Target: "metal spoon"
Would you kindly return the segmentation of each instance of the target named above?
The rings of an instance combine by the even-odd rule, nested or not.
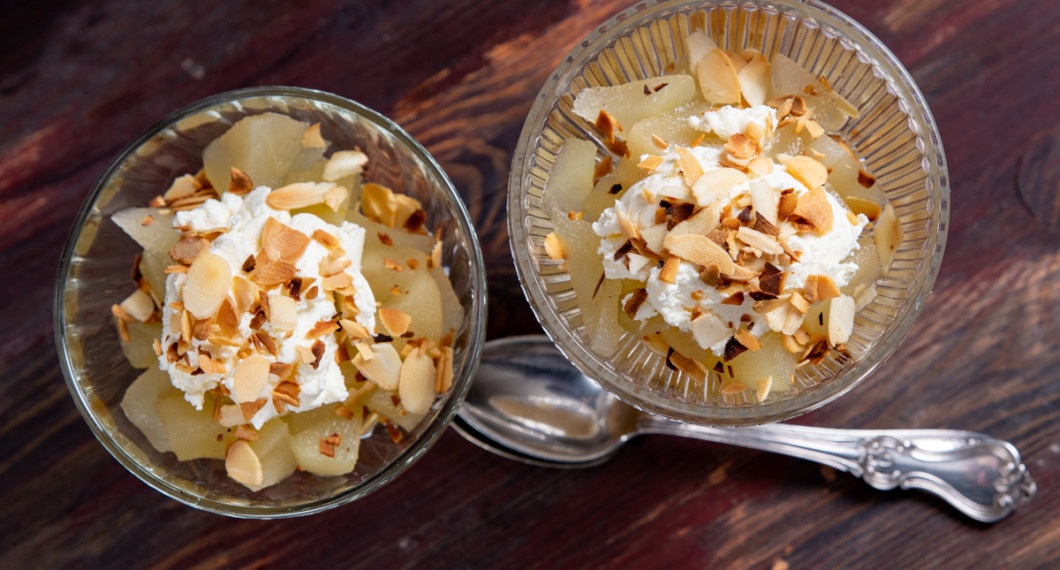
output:
[[[779,453],[814,461],[862,477],[869,485],[882,490],[915,488],[937,495],[973,519],[990,523],[1004,518],[1033,496],[1037,488],[1014,446],[978,433],[954,430],[845,430],[781,424],[734,428],[715,428],[681,423],[636,410],[611,396],[593,381],[581,374],[545,336],[522,336],[487,342],[475,380],[453,426],[471,442],[499,455],[539,466],[574,468],[601,464],[630,438],[644,434],[664,434],[692,438]]]

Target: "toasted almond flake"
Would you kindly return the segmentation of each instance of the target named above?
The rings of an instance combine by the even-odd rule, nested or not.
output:
[[[876,182],[876,178],[872,175],[867,172],[863,169],[859,169],[858,176],[858,183],[865,188],[869,188],[873,186]]]
[[[730,395],[740,393],[748,389],[740,382],[738,381],[733,381],[724,385],[719,391],[723,394]]]
[[[756,248],[764,253],[773,255],[782,254],[783,249],[775,237],[768,235],[746,226],[740,226],[736,232],[736,236],[739,240],[752,247]]]
[[[312,124],[303,131],[300,142],[304,148],[327,148],[327,143],[321,135],[321,126],[319,122]]]
[[[696,234],[684,234],[682,235],[668,235],[664,241],[663,245],[672,255],[704,267],[717,267],[723,275],[732,275],[735,271],[735,264],[729,254],[717,244],[705,236]]]
[[[768,376],[758,380],[755,385],[756,389],[755,395],[758,402],[764,402],[768,396],[771,390],[773,382],[772,376]]]
[[[755,337],[750,332],[745,329],[741,328],[734,333],[733,338],[744,347],[751,351],[755,351],[761,348],[761,345]]]
[[[234,308],[237,315],[242,315],[254,302],[257,295],[257,290],[255,285],[240,276],[235,276],[232,280],[232,296],[235,302]]]
[[[186,273],[189,267],[185,265],[177,265],[173,265],[167,266],[164,270],[164,274],[179,273]]]
[[[214,197],[212,194],[198,194],[196,195],[176,200],[168,204],[173,211],[183,211],[193,209],[199,206],[208,200]]]
[[[335,151],[325,164],[321,179],[331,182],[336,182],[340,179],[361,174],[368,161],[368,157],[364,152],[356,150]]]
[[[793,354],[799,354],[804,350],[805,346],[799,343],[793,335],[781,335],[782,344],[787,351]]]
[[[644,169],[651,171],[656,169],[662,164],[663,160],[661,156],[655,155],[646,155],[637,166]]]
[[[442,267],[442,241],[436,241],[432,247],[428,266],[432,268],[435,267]]]
[[[119,306],[122,311],[129,317],[141,322],[147,321],[154,314],[156,309],[155,304],[151,296],[139,289],[137,289],[122,301]]]
[[[191,265],[198,256],[208,251],[210,244],[206,239],[196,236],[184,235],[169,251],[169,257],[179,264],[187,265]]]
[[[703,365],[696,361],[675,351],[668,353],[667,360],[668,364],[698,381],[705,381],[707,370]]]
[[[241,406],[232,404],[230,405],[222,405],[215,409],[216,419],[221,427],[229,428],[245,424],[250,419],[245,417]],[[220,397],[215,402],[221,402]]]
[[[404,270],[404,266],[399,262],[389,258],[384,258],[384,268],[391,270],[398,272],[402,272]]]
[[[307,339],[313,339],[330,334],[340,328],[340,326],[337,322],[329,320],[323,320],[315,323],[311,329],[305,335]]]
[[[281,187],[270,192],[266,198],[266,205],[278,210],[288,210],[297,209],[324,203],[325,193],[336,185],[329,182],[298,182]]]
[[[549,258],[557,261],[566,259],[566,252],[560,239],[555,232],[550,232],[546,237],[544,241],[544,249]]]
[[[827,192],[822,186],[818,186],[813,189],[798,196],[796,206],[793,215],[803,220],[812,226],[815,232],[820,235],[830,232],[833,226],[833,211],[827,199]]]
[[[757,142],[749,137],[742,133],[734,133],[724,145],[724,149],[733,157],[743,159],[749,159],[760,153],[761,148]]]
[[[667,257],[659,273],[658,277],[660,281],[671,284],[675,282],[681,259],[677,255],[672,255]]]
[[[164,203],[170,202],[193,195],[202,187],[193,175],[189,174],[185,174],[175,179],[162,197]]]
[[[809,308],[809,303],[805,297],[798,291],[792,291],[790,298],[790,303],[799,313],[806,314]]]
[[[606,155],[595,167],[593,175],[594,180],[601,178],[611,172],[613,167],[613,160],[610,155]]]
[[[326,190],[323,201],[325,205],[333,211],[338,212],[349,195],[349,191],[343,186],[334,186]]]
[[[796,178],[806,185],[807,188],[814,189],[821,186],[827,181],[828,175],[827,168],[819,161],[811,157],[801,155],[790,158],[785,165],[788,171]]]
[[[153,224],[155,220],[152,216],[148,214],[143,217],[140,222],[141,226],[147,227]]]
[[[410,413],[419,415],[427,412],[433,402],[436,393],[435,386],[437,372],[432,358],[420,350],[414,350],[402,363],[399,373],[398,395],[404,408]]]
[[[269,259],[294,263],[301,257],[309,243],[310,238],[301,232],[290,227],[278,221],[270,216],[266,221],[262,235],[262,249]]]
[[[290,281],[296,274],[296,269],[294,265],[285,261],[270,261],[267,263],[256,267],[249,275],[250,280],[262,287],[269,288],[284,284]]]
[[[318,269],[320,275],[324,277],[332,276],[341,272],[351,265],[351,260],[346,256],[344,251],[337,249],[332,251],[319,262]]]
[[[727,167],[713,170],[699,177],[692,186],[692,193],[699,205],[705,207],[710,205],[720,198],[725,197],[735,186],[748,181],[747,175],[739,170]]]
[[[348,319],[341,319],[339,323],[343,331],[352,338],[357,339],[366,339],[372,336],[366,328],[352,320]]]
[[[321,244],[327,249],[332,250],[340,246],[337,238],[332,234],[320,229],[317,229],[312,233],[311,238]]]
[[[366,359],[359,354],[353,358],[351,362],[363,376],[385,390],[392,391],[398,389],[399,377],[399,372],[402,364],[400,356],[394,347],[392,343],[376,343],[369,346],[373,354],[372,359]]]
[[[846,343],[852,334],[855,311],[855,300],[851,297],[846,295],[842,295],[831,299],[828,313],[827,328],[828,343],[834,346]]]
[[[883,209],[873,229],[873,235],[881,265],[881,269],[885,271],[890,267],[895,253],[903,240],[903,234],[899,219],[892,203],[887,203]]]
[[[807,120],[805,123],[805,127],[811,138],[815,139],[825,134],[825,130],[820,124],[813,120]]]
[[[714,48],[706,53],[695,65],[695,72],[703,95],[707,102],[714,104],[738,104],[741,99],[740,83],[736,70],[730,57],[722,50],[718,48]]]
[[[448,392],[451,389],[454,376],[454,350],[448,346],[441,346],[436,363],[436,369],[437,373],[435,381],[435,391],[440,394]]]
[[[264,388],[269,376],[269,367],[270,363],[268,359],[259,355],[253,355],[239,361],[235,367],[232,383],[232,398],[237,403],[251,402],[257,399]]]
[[[676,151],[679,157],[680,166],[683,178],[686,184],[691,187],[704,173],[702,166],[693,154],[687,149],[683,147],[677,147]]]
[[[272,390],[271,395],[274,399],[279,399],[292,406],[296,406],[300,405],[299,399],[300,387],[296,382],[288,381],[281,382]]]
[[[245,485],[256,486],[262,485],[264,481],[264,475],[261,461],[247,442],[243,440],[237,440],[227,451],[225,461],[226,471],[229,477]]]
[[[269,368],[269,373],[276,376],[281,379],[286,379],[290,377],[294,371],[294,367],[293,363],[271,362]]]
[[[798,205],[798,197],[792,192],[782,192],[778,201],[778,208],[777,212],[778,220],[784,221],[793,214]]]
[[[253,188],[253,182],[247,173],[233,165],[230,169],[230,183],[227,192],[236,195],[247,195]]]
[[[874,201],[854,196],[847,196],[844,200],[853,213],[865,215],[871,221],[877,220],[882,212],[881,206]]]
[[[197,257],[190,267],[182,291],[184,307],[196,318],[203,319],[211,317],[217,310],[226,296],[230,286],[232,276],[228,263],[220,256],[210,253],[203,253]]]
[[[297,302],[293,299],[289,297],[281,295],[268,295],[269,314],[268,319],[273,328],[285,331],[293,331],[297,325],[298,321],[298,309]]]
[[[411,316],[399,310],[385,307],[379,309],[378,314],[383,325],[390,335],[394,337],[399,337],[407,332],[412,320]]]
[[[806,299],[810,304],[813,304],[840,296],[841,292],[834,282],[829,276],[823,275],[812,274],[807,277],[805,287],[804,287]]]
[[[764,104],[770,85],[770,64],[761,52],[752,53],[746,65],[741,68],[737,74],[738,82],[743,97],[751,107]]]
[[[657,135],[653,133],[651,135],[651,140],[654,146],[659,149],[665,150],[669,147],[669,143],[664,139]]]

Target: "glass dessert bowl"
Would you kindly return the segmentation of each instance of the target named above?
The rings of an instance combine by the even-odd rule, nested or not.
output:
[[[474,375],[484,337],[486,284],[482,256],[468,214],[455,188],[433,158],[395,123],[355,102],[320,91],[288,87],[259,87],[216,95],[174,113],[129,144],[110,165],[83,204],[64,251],[56,288],[56,341],[66,382],[83,417],[108,451],[136,476],[167,496],[200,509],[236,517],[271,518],[309,514],[354,501],[398,476],[429,448],[452,419]],[[239,237],[261,235],[245,262],[229,260]],[[217,441],[172,442],[177,431],[193,432],[204,422]],[[415,359],[420,378],[398,387],[399,366]],[[217,271],[229,275],[233,287],[211,292]],[[265,224],[237,211],[243,203],[255,205]],[[417,332],[426,314],[435,319],[431,334]],[[433,299],[430,312],[408,304],[422,298]],[[273,157],[295,157],[293,163],[277,169]],[[303,266],[319,266],[320,274],[302,275]],[[242,316],[226,329],[224,313]],[[199,411],[190,387],[198,382]],[[426,286],[434,296],[410,295]],[[304,346],[283,346],[305,338]]]
[[[714,425],[744,425],[785,420],[820,406],[849,391],[892,353],[911,327],[938,273],[948,219],[948,171],[936,126],[914,81],[887,48],[852,19],[819,2],[677,2],[641,3],[612,17],[575,48],[544,85],[528,116],[514,156],[509,190],[509,233],[523,290],[546,332],[580,370],[630,405],[679,420]],[[819,237],[830,239],[834,221],[853,241],[836,255],[809,244]]]

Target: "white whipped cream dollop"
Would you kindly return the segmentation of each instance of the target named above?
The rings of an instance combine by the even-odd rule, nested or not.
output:
[[[252,331],[251,324],[254,317],[249,311],[239,317],[239,335],[244,342],[257,332],[264,332],[275,341],[276,354],[257,350],[253,352],[277,363],[295,363],[299,348],[311,349],[318,339],[324,343],[324,351],[315,368],[312,363],[300,362],[292,378],[299,385],[298,404],[273,405],[272,391],[283,379],[271,373],[259,396],[267,400],[248,422],[256,428],[287,410],[301,412],[346,399],[348,395],[343,376],[336,361],[337,342],[334,333],[306,336],[318,322],[333,320],[337,313],[334,296],[321,287],[320,264],[330,250],[317,240],[311,238],[295,265],[296,277],[307,283],[296,300],[298,324],[290,331],[275,329],[268,320]],[[360,268],[366,230],[347,221],[336,227],[311,214],[302,213],[292,216],[288,211],[271,208],[265,201],[271,189],[261,186],[243,197],[228,192],[219,200],[209,200],[194,210],[177,212],[173,226],[202,234],[218,231],[224,232],[212,241],[208,251],[228,262],[233,276],[248,277],[241,269],[247,258],[262,251],[262,230],[270,217],[308,237],[318,230],[334,236],[350,262],[345,271],[351,275],[354,302],[361,310],[355,317],[356,322],[370,331],[374,330],[375,298]],[[202,409],[205,394],[219,385],[232,392],[235,369],[249,343],[239,347],[193,338],[188,343],[186,357],[171,363],[165,348],[181,339],[179,303],[186,277],[182,272],[168,274],[163,307],[160,368],[169,373],[173,385],[184,392],[186,400],[198,409]],[[198,372],[200,350],[225,367],[225,374]],[[262,297],[283,294],[278,286],[260,293]],[[306,292],[317,286],[319,291],[310,299]],[[229,290],[228,297],[234,301],[233,293]]]

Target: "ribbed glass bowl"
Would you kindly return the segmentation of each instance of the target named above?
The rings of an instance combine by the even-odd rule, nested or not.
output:
[[[747,425],[787,419],[818,407],[850,390],[891,354],[910,329],[936,278],[944,248],[949,206],[949,179],[937,127],[914,81],[891,52],[860,24],[825,4],[811,0],[750,0],[737,2],[683,1],[641,2],[600,25],[566,57],[541,90],[524,125],[513,160],[508,200],[511,247],[523,289],[541,324],[564,354],[585,374],[628,403],[653,413],[699,424]],[[832,88],[860,109],[860,118],[848,120],[839,132],[875,176],[897,210],[904,239],[889,270],[878,279],[878,298],[857,314],[854,331],[847,345],[851,358],[837,358],[834,351],[821,365],[800,367],[789,392],[770,394],[764,402],[756,402],[751,392],[719,394],[716,377],[702,383],[666,366],[665,359],[646,347],[637,334],[628,333],[607,353],[592,351],[564,264],[549,258],[542,244],[554,227],[541,205],[542,192],[559,149],[568,138],[584,138],[598,144],[600,158],[608,152],[595,127],[572,113],[573,97],[583,88],[614,85],[661,75],[685,56],[684,38],[700,25],[721,48],[738,52],[749,47],[760,49],[768,59],[777,53],[785,54],[814,75],[826,78]]]
[[[395,123],[353,101],[324,92],[290,87],[263,87],[230,92],[210,97],[173,114],[130,143],[114,160],[84,202],[65,247],[57,280],[55,303],[56,342],[67,385],[86,422],[106,449],[135,475],[155,489],[179,501],[207,511],[244,518],[273,518],[310,514],[356,500],[393,479],[421,456],[445,429],[465,395],[476,368],[484,338],[486,307],[485,271],[481,253],[468,213],[452,183],[431,156]],[[140,247],[111,220],[111,214],[130,207],[143,206],[166,189],[175,177],[201,169],[203,148],[241,118],[266,112],[285,114],[308,123],[321,122],[321,133],[334,149],[360,148],[370,157],[364,180],[379,183],[421,200],[427,213],[427,227],[440,230],[444,263],[464,310],[464,319],[455,337],[454,384],[447,396],[434,405],[415,430],[396,445],[382,428],[361,442],[356,470],[346,476],[325,478],[299,471],[276,485],[254,493],[228,478],[222,460],[178,461],[172,453],[158,453],[119,408],[125,390],[139,374],[124,358],[110,308],[134,290],[129,274]]]

